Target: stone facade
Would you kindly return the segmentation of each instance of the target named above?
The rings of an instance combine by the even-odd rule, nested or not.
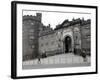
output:
[[[76,53],[75,51],[75,50],[79,51],[77,53],[80,54],[81,54],[81,51],[84,50],[86,51],[86,54],[90,54],[91,41],[90,36],[91,38],[91,32],[90,34],[91,30],[90,32],[91,28],[90,29],[91,25],[91,20],[90,19],[86,20],[78,18],[79,19],[74,19],[71,21],[66,20],[61,24],[55,28],[55,31],[59,32],[60,35],[61,33],[61,38],[63,46],[63,52],[67,52],[65,51],[66,49],[66,45],[65,38],[69,36],[71,41],[71,46],[71,47],[69,47],[69,50],[71,48],[72,53],[73,52]],[[70,44],[67,45],[69,45],[70,46]]]
[[[91,48],[91,23],[90,25],[91,21],[89,20],[85,21],[84,20],[82,24],[81,25],[81,41],[82,45],[81,48],[87,52],[89,54],[90,54]]]
[[[59,46],[62,44],[59,44],[58,36],[59,38],[58,33],[56,33],[52,28],[51,30],[50,26],[47,26],[45,30],[41,31],[40,30],[39,43],[39,52],[42,56],[42,54],[46,54],[47,56],[50,55],[56,54],[58,52],[62,53],[61,52],[62,49],[60,49],[61,47]]]
[[[90,41],[91,32],[90,34],[91,21],[90,19],[86,20],[82,19],[78,18],[80,19],[72,19],[72,21],[66,20],[64,20],[62,24],[57,25],[55,29],[52,29],[50,25],[50,24],[47,26],[43,25],[42,21],[41,23],[42,15],[41,13],[37,13],[37,15],[35,16],[23,16],[23,60],[25,57],[25,60],[30,59],[32,59],[38,57],[39,55],[43,55],[48,56],[58,54],[71,52],[76,53],[76,51],[77,50],[78,52],[77,53],[80,54],[81,54],[81,50],[86,50],[90,55],[91,39]]]
[[[38,55],[38,49],[39,45],[38,47],[38,41],[39,27],[42,26],[41,21],[42,15],[39,13],[37,13],[36,16],[28,15],[23,16],[23,37],[22,35],[23,39],[23,60],[26,60],[36,58]]]

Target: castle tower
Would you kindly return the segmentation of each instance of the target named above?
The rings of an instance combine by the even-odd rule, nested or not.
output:
[[[36,13],[36,15],[39,21],[41,22],[42,16],[42,14],[40,13]]]
[[[23,60],[28,60],[36,58],[38,55],[38,42],[39,28],[41,25],[42,24],[41,21],[42,14],[40,13],[36,13],[36,16],[28,15],[24,15],[23,18],[23,27],[22,25],[23,29],[23,34],[22,32],[23,38],[22,37],[23,41],[23,45],[22,43],[23,47]]]

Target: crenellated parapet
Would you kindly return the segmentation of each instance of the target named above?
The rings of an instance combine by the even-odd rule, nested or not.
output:
[[[39,36],[43,36],[48,35],[54,33],[54,30],[51,28],[50,24],[47,26],[43,26],[41,31],[40,29],[40,32]]]
[[[87,20],[82,20],[81,22],[81,26],[88,24],[91,24],[91,20],[89,19]]]
[[[24,15],[23,17],[23,21],[28,20],[33,20],[41,22],[42,14],[40,13],[36,13],[36,16],[30,15]]]
[[[62,24],[57,25],[55,29],[56,30],[66,27],[73,26],[77,24],[79,24],[81,26],[89,24],[91,24],[91,20],[90,19],[84,20],[84,18],[80,19],[80,18],[76,19],[72,19],[70,22],[68,19],[64,20]]]

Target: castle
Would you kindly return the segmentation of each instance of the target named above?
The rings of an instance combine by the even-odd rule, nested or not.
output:
[[[42,22],[41,19],[42,21],[42,14],[40,13],[36,13],[36,16],[28,15],[24,15],[23,18],[23,60],[27,60],[36,58],[40,55],[49,56],[53,56],[53,55],[65,53],[66,54],[72,52],[74,54],[82,54],[81,51],[81,50],[85,50],[87,55],[90,55],[91,39],[91,30],[90,32],[91,25],[91,21],[90,19],[86,20],[78,18],[79,19],[72,19],[72,21],[67,20],[69,19],[64,20],[61,24],[57,24],[56,28],[54,29],[51,28],[50,24],[47,25],[49,26],[45,26]]]

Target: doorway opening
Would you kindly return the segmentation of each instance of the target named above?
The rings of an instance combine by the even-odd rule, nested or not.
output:
[[[71,46],[72,42],[71,37],[67,36],[65,38],[65,53],[72,52],[72,44]]]

